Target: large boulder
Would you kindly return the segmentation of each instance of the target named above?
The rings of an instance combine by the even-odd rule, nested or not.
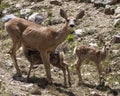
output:
[[[115,35],[114,38],[115,38],[115,42],[113,43],[120,43],[120,36],[119,35]]]
[[[115,10],[115,14],[120,14],[120,7],[117,7]]]
[[[119,28],[120,28],[120,19],[115,19],[114,22],[114,27]]]
[[[9,20],[17,17],[18,16],[16,16],[13,14],[8,14],[10,15],[6,15],[2,18],[2,22],[5,23],[9,21]]]
[[[38,13],[34,13],[28,17],[28,20],[34,22],[38,24],[41,24],[45,19],[46,18],[42,16],[42,15]]]
[[[110,5],[107,5],[106,4],[104,13],[108,15],[113,15],[115,13],[115,9]]]
[[[111,4],[109,5],[114,4],[118,1],[116,0],[92,0],[93,3],[98,5],[101,4],[99,5],[104,5]]]
[[[32,10],[30,9],[21,9],[20,12],[20,17],[27,19],[28,17],[32,12]]]

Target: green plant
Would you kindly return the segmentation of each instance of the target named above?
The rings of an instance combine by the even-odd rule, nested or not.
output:
[[[2,11],[9,6],[10,6],[8,2],[0,4],[0,16],[2,16]]]
[[[74,38],[73,34],[69,34],[67,38],[67,39],[69,42],[73,41],[73,37]]]
[[[48,17],[47,15],[48,21],[47,19],[46,25],[51,25],[52,24],[51,20],[52,18],[52,14],[51,10],[48,10]]]

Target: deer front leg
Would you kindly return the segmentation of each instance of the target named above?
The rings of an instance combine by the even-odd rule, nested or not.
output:
[[[76,71],[78,75],[79,81],[78,80],[78,85],[79,85],[84,82],[82,80],[81,72],[80,68],[82,64],[81,60],[78,59],[76,64],[75,65]]]
[[[16,55],[16,51],[20,48],[21,44],[19,41],[13,41],[13,46],[8,53],[9,53],[13,62],[14,66],[16,70],[16,76],[20,76],[19,77],[22,75],[20,71],[19,67],[17,63]]]
[[[103,68],[101,64],[101,63],[96,63],[99,75],[99,79],[100,81],[99,80],[101,86],[102,84],[103,86],[104,82],[103,72]]]
[[[41,53],[41,58],[43,62],[45,69],[47,77],[48,83],[50,83],[51,85],[52,82],[50,68],[50,63],[49,58],[50,54],[46,52],[42,52],[38,51]]]

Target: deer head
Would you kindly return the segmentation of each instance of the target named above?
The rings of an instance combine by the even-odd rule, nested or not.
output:
[[[79,12],[76,16],[77,17],[69,17],[69,19],[66,13],[63,9],[60,9],[60,13],[61,17],[62,17],[67,21],[65,22],[69,25],[68,26],[72,28],[75,27],[75,24],[77,20],[78,19],[82,18],[84,15],[84,11],[83,10]]]

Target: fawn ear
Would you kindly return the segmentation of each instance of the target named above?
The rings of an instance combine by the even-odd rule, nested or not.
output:
[[[110,40],[110,43],[113,43],[111,44],[115,43],[116,38],[114,37]]]
[[[80,13],[76,15],[76,19],[78,19],[82,18],[85,14],[84,15],[85,11],[83,10],[79,12]]]
[[[66,13],[63,9],[60,9],[60,13],[61,17],[62,17],[67,20],[68,17]]]

